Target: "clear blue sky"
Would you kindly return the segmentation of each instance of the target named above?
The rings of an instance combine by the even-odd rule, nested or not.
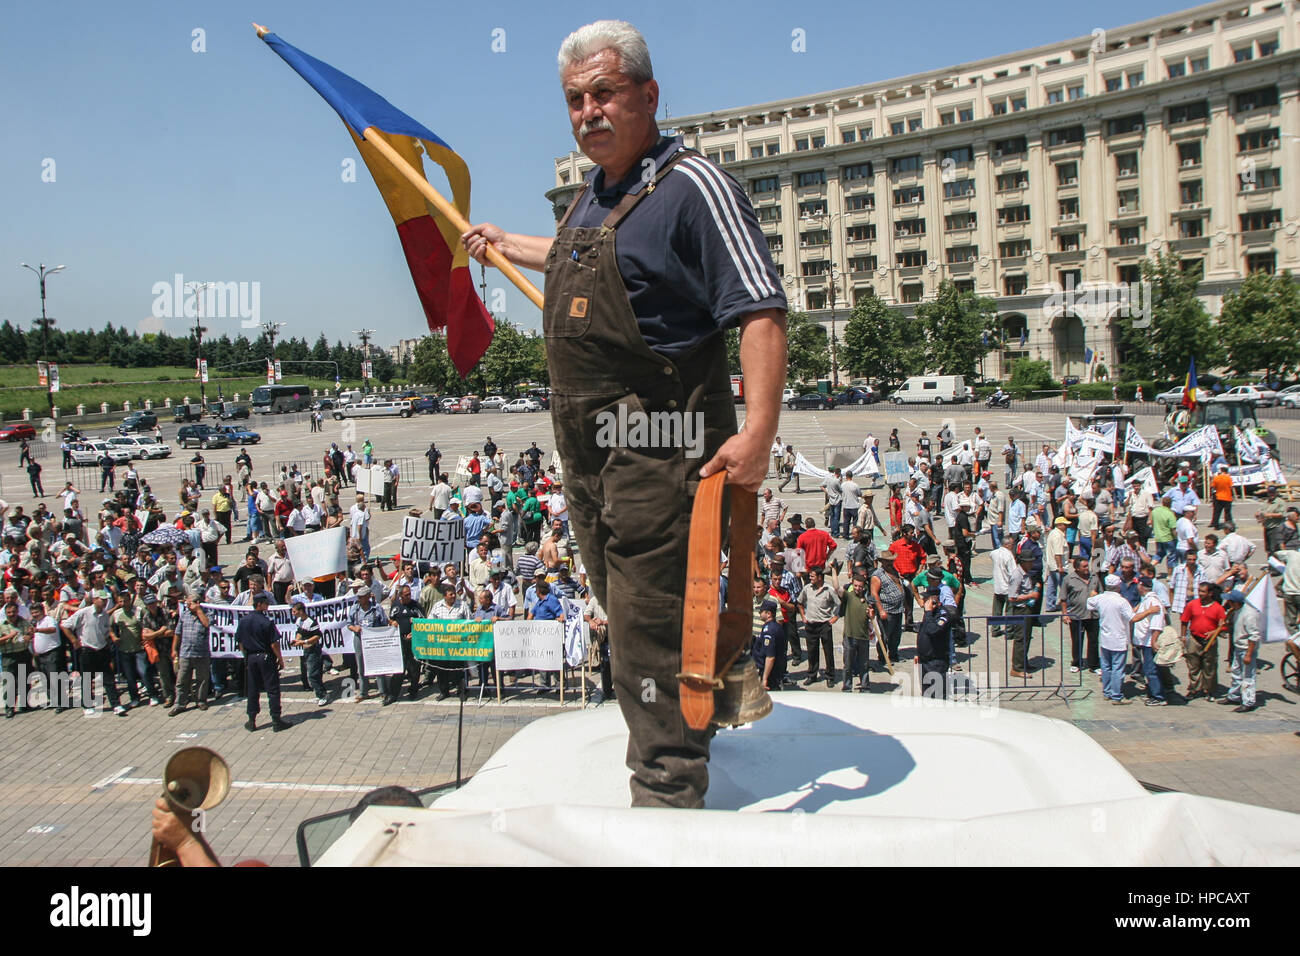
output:
[[[599,17],[627,18],[646,33],[666,108],[675,116],[821,91],[950,65],[1121,25],[1184,7],[1170,0],[1098,0],[1084,10],[1036,1],[890,3],[832,0],[820,4],[661,2],[550,5],[531,2],[460,3],[269,0],[212,3],[78,2],[10,4],[0,38],[0,93],[7,136],[0,157],[0,318],[27,325],[40,312],[36,278],[18,262],[69,265],[49,282],[49,310],[63,328],[102,327],[106,320],[135,329],[151,313],[153,284],[181,272],[187,280],[260,281],[262,319],[287,323],[283,334],[346,340],[352,328],[376,328],[378,345],[421,334],[425,326],[390,217],[362,164],[355,183],[341,182],[341,162],[356,155],[341,121],[253,32],[250,21],[264,23],[292,44],[352,75],[437,132],[466,158],[474,179],[473,219],[524,232],[550,233],[554,222],[543,192],[553,185],[553,158],[572,147],[555,67],[557,46],[570,30]],[[510,287],[507,316],[528,329],[541,324],[538,311]],[[793,29],[806,30],[807,53],[791,53]],[[191,52],[193,29],[206,31],[206,53]],[[211,323],[214,334],[239,332],[237,319]],[[505,29],[506,52],[490,50],[495,28]],[[55,160],[55,182],[41,181],[45,159]],[[509,285],[491,269],[488,288]],[[178,335],[185,323],[173,318],[165,328]]]

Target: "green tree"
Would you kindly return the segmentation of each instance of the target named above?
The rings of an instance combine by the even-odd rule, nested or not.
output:
[[[736,375],[742,374],[740,359],[740,337],[738,328],[732,328],[725,331],[725,341],[729,374]]]
[[[925,371],[925,337],[921,323],[905,316],[898,310],[890,308],[873,292],[855,307],[845,327],[843,335],[842,360],[854,375],[864,376],[890,389],[911,375]]]
[[[1300,368],[1300,289],[1288,271],[1275,276],[1260,272],[1249,275],[1237,290],[1225,296],[1219,318],[1219,329],[1230,369],[1243,376],[1262,370],[1270,380],[1276,373],[1288,378]]]
[[[323,332],[319,336],[311,350],[311,359],[318,361],[326,361],[330,359],[328,342]]]
[[[526,338],[515,325],[505,318],[496,318],[495,331],[491,342],[475,370],[480,373],[486,391],[501,392],[512,390],[517,384],[528,380],[533,370],[535,355]]]
[[[1128,315],[1114,320],[1120,332],[1121,372],[1124,379],[1179,379],[1185,374],[1193,357],[1200,368],[1208,370],[1221,362],[1223,354],[1218,335],[1196,292],[1200,279],[1200,268],[1184,271],[1178,259],[1170,253],[1141,263],[1143,287],[1140,295],[1132,295]]]
[[[0,356],[3,356],[5,361],[14,361],[27,354],[27,338],[23,331],[12,324],[9,320],[5,320],[0,326]]]
[[[415,380],[425,383],[438,392],[450,391],[452,383],[459,383],[459,377],[448,355],[445,338],[440,335],[426,335],[420,339],[414,350],[412,364],[412,374]]]
[[[797,381],[811,381],[826,377],[830,370],[830,363],[827,331],[821,324],[812,320],[804,312],[790,312],[787,320],[788,354],[787,382],[791,384]]]
[[[996,304],[993,299],[979,297],[970,292],[958,290],[952,281],[944,280],[935,298],[916,307],[916,319],[922,326],[926,335],[925,368],[937,374],[974,376],[978,362],[988,350],[988,334],[994,329],[996,320]]]

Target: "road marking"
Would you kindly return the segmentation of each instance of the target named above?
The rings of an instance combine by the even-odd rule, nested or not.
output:
[[[1052,436],[1017,425],[1008,423],[1008,427],[1048,440],[1055,440]]]
[[[376,788],[371,785],[318,784],[287,782],[255,781],[236,781],[232,782],[231,787],[241,789],[256,789],[301,792],[344,793],[366,793]],[[161,778],[122,777],[114,779],[114,783],[160,787],[163,782]]]
[[[127,766],[91,785],[92,792],[96,792],[107,788],[115,783],[120,782],[130,773],[135,769],[134,766]]]
[[[905,418],[900,418],[900,420],[906,424],[914,428],[920,427],[913,422]]]

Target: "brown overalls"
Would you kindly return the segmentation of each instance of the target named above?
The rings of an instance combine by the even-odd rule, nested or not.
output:
[[[642,201],[654,203],[654,187],[688,151],[678,151],[664,161],[653,180],[637,193],[625,195],[598,228],[567,228],[567,221],[586,191],[580,192],[561,221],[546,264],[544,330],[553,396],[551,412],[573,525],[591,587],[607,614],[614,687],[629,730],[628,763],[633,806],[701,807],[708,782],[707,763],[712,732],[687,729],[680,710],[676,677],[681,665],[681,634],[690,511],[701,467],[737,429],[723,334],[716,335],[675,361],[653,351],[642,337],[618,268],[615,241],[617,227]],[[618,413],[620,404],[629,412],[703,413],[703,456],[687,459],[684,448],[598,447],[599,412]]]

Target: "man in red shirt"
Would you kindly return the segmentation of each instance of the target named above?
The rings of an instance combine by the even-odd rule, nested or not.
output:
[[[797,538],[797,547],[804,549],[808,571],[816,568],[824,569],[828,556],[836,548],[836,543],[833,537],[826,531],[816,527],[814,518],[808,517],[806,521],[807,529]]]
[[[276,522],[280,537],[287,537],[288,520],[294,509],[294,504],[290,499],[286,490],[282,490],[274,508]]]
[[[916,540],[914,527],[910,524],[903,524],[901,537],[893,541],[888,550],[896,556],[894,566],[897,573],[905,581],[909,581],[915,576],[925,559],[924,549]],[[916,630],[913,621],[913,601],[910,591],[904,588],[904,629],[909,631]]]
[[[1201,583],[1198,588],[1198,598],[1186,604],[1181,616],[1183,639],[1189,679],[1187,701],[1201,696],[1213,698],[1217,691],[1217,656],[1212,641],[1226,626],[1226,611],[1218,601],[1219,589],[1213,584]]]

